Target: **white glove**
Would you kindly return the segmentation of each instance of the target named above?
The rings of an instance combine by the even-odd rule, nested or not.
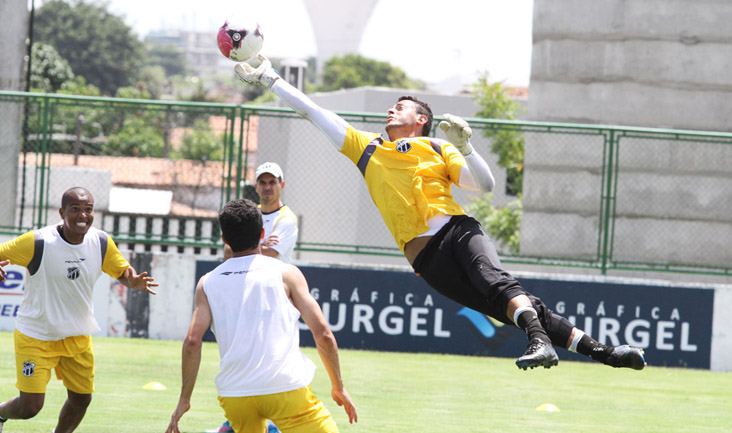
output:
[[[260,62],[260,64],[256,69],[248,63],[240,63],[235,66],[235,72],[239,79],[250,84],[260,84],[265,86],[270,89],[276,80],[280,78],[277,72],[272,68],[271,63],[268,58],[261,54],[258,54],[257,58]]]
[[[468,155],[474,150],[469,140],[472,134],[472,131],[468,123],[463,119],[457,116],[449,114],[445,114],[442,116],[446,119],[439,123],[439,127],[444,131],[448,141],[454,145],[463,155]]]

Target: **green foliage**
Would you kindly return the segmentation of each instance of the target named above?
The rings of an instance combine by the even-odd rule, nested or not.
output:
[[[120,130],[109,138],[102,153],[106,155],[144,157],[161,157],[163,152],[164,142],[160,128],[151,124],[149,120],[145,117],[145,113],[140,113],[136,115],[127,116],[123,125]]]
[[[47,0],[36,12],[34,27],[34,41],[52,45],[60,55],[68,62],[75,74],[85,77],[88,82],[96,86],[106,95],[113,95],[119,87],[133,84],[138,71],[144,62],[144,47],[131,30],[120,18],[108,12],[107,5],[83,0]]]
[[[491,236],[494,241],[508,248],[511,254],[518,254],[520,243],[520,231],[522,204],[520,197],[503,207],[494,207],[492,204],[493,194],[485,194],[473,200],[466,208],[466,212],[481,222],[484,228]]]
[[[195,160],[202,161],[219,161],[223,160],[224,152],[224,146],[222,138],[217,135],[206,121],[200,119],[195,121],[192,130],[185,133],[179,150],[172,153],[174,158]]]
[[[141,69],[137,84],[138,88],[145,90],[149,94],[149,98],[154,99],[160,99],[162,95],[166,93],[166,88],[169,87],[169,81],[166,77],[166,73],[164,68],[160,66],[146,66]]]
[[[74,74],[67,61],[60,56],[53,46],[42,43],[33,44],[31,59],[31,75],[30,80],[31,88],[45,93],[54,93],[60,89],[67,83],[74,79]]]
[[[146,66],[158,66],[163,68],[166,76],[181,75],[185,74],[186,68],[186,64],[184,54],[182,51],[171,44],[164,44],[149,42],[146,45],[147,53],[145,62]]]
[[[136,87],[132,86],[125,86],[117,89],[115,96],[119,98],[130,99],[151,99],[151,95],[144,88],[144,86],[140,86]]]
[[[66,82],[62,87],[57,93],[64,94],[69,94],[87,96],[95,96],[93,97],[101,96],[101,92],[99,88],[92,84],[87,83],[86,79],[81,76],[76,76],[75,80]]]
[[[498,155],[498,165],[506,169],[506,183],[505,190],[507,194],[517,196],[517,199],[500,208],[492,205],[493,194],[483,195],[475,199],[466,207],[466,211],[479,220],[494,240],[507,247],[512,254],[518,254],[520,243],[520,231],[522,204],[521,199],[523,179],[524,139],[519,129],[510,128],[485,128],[482,135],[492,140],[491,151]],[[505,88],[499,83],[489,83],[489,73],[483,73],[478,77],[478,82],[473,85],[473,92],[474,100],[482,109],[476,113],[477,117],[496,119],[516,120],[521,110],[520,105],[509,96]]]
[[[409,78],[403,70],[388,63],[367,58],[360,55],[348,54],[341,57],[337,56],[330,59],[325,63],[322,78],[323,84],[317,91],[328,91],[367,86],[375,86],[410,89],[424,89],[424,83]]]
[[[499,156],[498,165],[506,168],[508,173],[506,192],[512,195],[519,195],[522,191],[522,181],[523,175],[522,171],[524,156],[524,138],[519,130],[508,128],[486,128],[483,132],[484,136],[492,140],[492,152]],[[492,119],[516,120],[521,111],[520,105],[509,96],[505,88],[499,83],[489,83],[489,73],[484,73],[479,76],[478,82],[473,85],[473,92],[474,100],[482,109],[476,113],[477,117]]]
[[[274,102],[278,99],[274,92],[265,92],[253,100],[249,102],[245,103],[245,105],[251,105],[255,106],[264,105],[268,103]],[[249,87],[254,87],[253,85]]]

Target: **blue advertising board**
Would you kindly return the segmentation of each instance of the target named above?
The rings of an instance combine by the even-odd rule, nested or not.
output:
[[[24,293],[25,285],[25,269],[18,266],[11,265],[4,268],[7,273],[5,281],[0,282],[0,330],[5,331],[13,331],[15,318],[17,317],[21,301]]]
[[[307,278],[312,294],[318,302],[337,339],[339,347],[370,350],[441,353],[515,358],[522,354],[528,342],[522,330],[501,323],[473,310],[464,307],[440,295],[414,274],[404,271],[301,266],[301,270]],[[710,368],[710,360],[714,293],[712,289],[531,278],[520,278],[521,285],[529,292],[540,298],[553,310],[571,321],[601,343],[612,345],[629,344],[645,349],[648,365]],[[215,267],[219,262],[197,262],[197,278]],[[588,361],[587,357],[559,349],[559,359]],[[302,325],[301,344],[308,346],[314,345],[312,334]]]

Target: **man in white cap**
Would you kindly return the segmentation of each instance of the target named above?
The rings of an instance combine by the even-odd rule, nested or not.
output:
[[[255,174],[255,188],[260,200],[259,208],[261,209],[264,231],[261,246],[261,254],[278,259],[291,265],[292,257],[298,234],[297,218],[295,214],[289,207],[284,205],[281,200],[281,192],[285,185],[282,168],[276,163],[272,162],[265,162],[257,167]],[[234,432],[227,419],[216,431],[221,432]],[[268,421],[268,432],[274,433],[279,431],[275,425]],[[228,259],[233,255],[227,244],[224,253],[224,260]]]
[[[255,175],[256,181],[255,188],[260,200],[260,208],[262,213],[265,233],[261,246],[262,254],[279,259],[286,263],[292,263],[292,257],[298,234],[297,218],[294,212],[287,206],[282,203],[281,193],[285,185],[282,169],[276,162],[265,162],[257,167]]]

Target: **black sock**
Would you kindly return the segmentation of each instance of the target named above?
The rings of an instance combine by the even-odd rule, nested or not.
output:
[[[552,344],[546,332],[542,326],[534,310],[529,310],[521,313],[518,317],[516,325],[525,331],[529,340],[536,338],[541,340],[550,345]]]
[[[581,337],[581,338],[577,345],[577,352],[589,357],[594,360],[604,363],[613,352],[613,348],[602,344],[593,339],[586,334]]]

